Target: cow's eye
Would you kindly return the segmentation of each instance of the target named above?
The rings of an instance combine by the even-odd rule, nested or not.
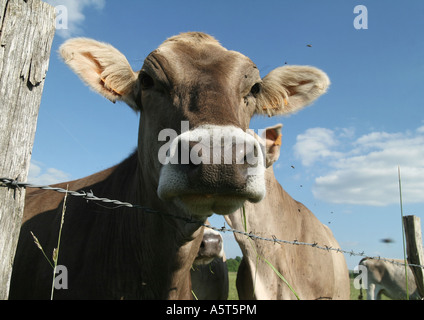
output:
[[[255,83],[257,84],[253,85],[250,91],[250,93],[254,96],[256,96],[260,91],[261,87],[260,83]]]
[[[148,89],[154,86],[154,81],[152,77],[145,73],[141,73],[139,78],[142,89]]]

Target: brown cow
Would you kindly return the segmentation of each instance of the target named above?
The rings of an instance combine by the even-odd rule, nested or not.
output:
[[[247,237],[239,234],[234,235],[243,253],[243,257],[237,275],[237,288],[240,299],[297,299],[294,294],[265,261],[270,262],[283,276],[301,299],[350,299],[350,286],[347,266],[343,254],[325,251],[318,249],[299,245],[275,244],[258,240],[254,241]],[[281,145],[281,125],[277,125],[266,130],[264,139],[266,143],[266,167],[265,177],[267,193],[265,198],[259,203],[246,203],[244,213],[246,224],[241,210],[224,217],[234,229],[243,229],[265,237],[274,236],[279,239],[311,243],[317,243],[322,246],[327,245],[328,247],[339,248],[338,244],[329,228],[321,223],[304,205],[296,201],[287,194],[275,178],[272,163],[278,159]]]
[[[205,228],[202,242],[197,256],[194,262],[191,270],[192,290],[197,300],[227,300],[228,296],[229,286],[228,272],[223,244],[223,239],[220,233],[214,230],[207,228]]]
[[[112,101],[123,101],[140,113],[139,139],[137,151],[117,166],[85,178],[60,185],[71,190],[91,191],[98,196],[139,204],[161,212],[184,218],[194,218],[203,221],[213,213],[231,214],[247,201],[256,202],[261,201],[266,192],[261,148],[256,139],[245,133],[254,114],[278,115],[291,113],[309,104],[326,91],[329,81],[325,73],[313,67],[301,66],[286,66],[275,69],[262,79],[257,68],[249,58],[237,52],[227,50],[212,37],[203,33],[191,32],[172,37],[146,57],[141,71],[133,71],[124,55],[110,45],[90,39],[80,38],[68,40],[59,50],[63,59],[89,87]],[[68,289],[56,290],[54,298],[137,299],[191,299],[190,269],[198,251],[203,236],[198,224],[164,215],[124,207],[110,208],[78,198],[68,197],[58,263],[68,269]],[[57,243],[57,236],[62,209],[63,195],[44,191],[28,191],[25,213],[12,276],[10,298],[50,298],[52,269],[32,241],[30,230],[36,235],[47,253],[51,252]],[[200,141],[207,144],[206,135],[214,145],[199,148]]]

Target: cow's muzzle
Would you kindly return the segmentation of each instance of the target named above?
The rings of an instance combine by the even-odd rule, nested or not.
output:
[[[195,261],[192,263],[195,265],[205,265],[210,263],[216,258],[224,258],[223,240],[221,234],[218,232],[207,228],[204,232],[203,238],[197,255]]]
[[[169,147],[166,161],[161,170],[159,181],[158,194],[163,201],[175,201],[189,210],[191,215],[202,216],[209,215],[214,212],[220,214],[229,214],[241,207],[245,201],[258,202],[265,196],[264,169],[264,157],[261,145],[253,136],[236,127],[228,126],[223,127],[210,125],[199,127],[193,130],[185,132],[174,139]]]

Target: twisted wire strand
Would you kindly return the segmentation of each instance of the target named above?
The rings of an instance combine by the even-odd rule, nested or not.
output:
[[[351,256],[356,256],[389,262],[398,265],[405,266],[405,263],[390,259],[378,256],[369,256],[365,255],[364,251],[360,252],[349,251],[325,245],[320,245],[316,242],[312,243],[303,242],[296,240],[292,241],[279,239],[273,235],[271,237],[263,237],[249,232],[225,227],[225,226],[218,228],[195,219],[191,217],[184,217],[162,212],[143,206],[136,204],[132,204],[128,202],[123,202],[119,200],[114,200],[106,198],[96,197],[92,191],[74,191],[56,187],[52,187],[47,185],[40,185],[24,182],[20,182],[15,179],[5,178],[0,178],[0,187],[6,187],[10,189],[31,188],[53,191],[70,195],[76,197],[80,197],[88,201],[100,202],[104,203],[117,205],[117,207],[108,209],[113,209],[124,206],[127,207],[140,209],[145,212],[159,214],[185,221],[187,223],[194,223],[219,232],[230,232],[234,234],[239,234],[248,237],[253,240],[257,240],[266,241],[281,245],[286,244],[290,245],[309,246],[318,249],[328,251],[333,251],[339,253],[347,254]],[[412,264],[406,264],[412,267],[424,268],[424,265]]]

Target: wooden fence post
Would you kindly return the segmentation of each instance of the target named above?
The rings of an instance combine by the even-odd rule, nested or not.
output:
[[[55,12],[53,7],[40,0],[0,0],[0,177],[6,177],[26,181],[33,144],[40,102],[49,61],[51,46],[55,30]],[[8,298],[11,273],[23,213],[25,190],[16,190],[0,187],[0,299],[4,300]]]
[[[408,263],[413,264],[424,265],[424,256],[423,252],[422,239],[420,218],[416,216],[411,215],[403,217],[404,223],[406,243],[407,247]],[[424,297],[424,269],[417,267],[411,267],[413,272],[418,291],[421,297]]]

